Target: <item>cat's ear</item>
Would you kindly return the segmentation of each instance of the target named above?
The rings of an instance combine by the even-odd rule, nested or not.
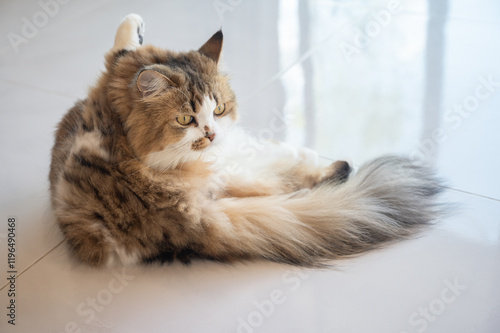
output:
[[[223,41],[223,35],[221,30],[218,30],[198,51],[218,63],[222,49]]]
[[[146,97],[163,90],[170,86],[174,86],[174,83],[168,78],[164,75],[154,70],[143,70],[139,75],[137,79],[137,87],[141,93],[143,97]]]

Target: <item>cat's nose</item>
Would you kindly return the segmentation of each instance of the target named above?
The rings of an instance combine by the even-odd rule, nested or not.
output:
[[[207,137],[211,142],[213,141],[215,137],[215,133],[206,133],[205,137]]]

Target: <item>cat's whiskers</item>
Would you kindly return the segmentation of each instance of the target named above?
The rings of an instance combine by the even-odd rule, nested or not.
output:
[[[168,88],[173,89],[178,91],[182,94],[183,94],[187,101],[188,103],[190,100],[190,99],[181,89],[177,87],[172,86]]]
[[[167,164],[163,165],[163,162],[168,159],[166,158],[172,157],[170,156],[165,156],[160,160],[150,165],[152,166],[161,163],[161,166],[164,166],[159,170],[163,173],[174,168],[180,166],[178,165],[183,166],[185,162],[190,161],[185,157],[186,153],[186,149],[190,149],[190,145],[193,143],[188,141],[176,146],[171,147],[169,150],[169,155],[171,154],[178,155],[183,155],[179,157],[178,158],[176,162],[176,163]]]
[[[161,159],[153,163],[140,168],[134,172],[127,176],[128,177],[145,170],[151,167],[153,167],[159,164],[163,165],[163,162],[170,156],[166,156]],[[178,87],[171,86],[170,89],[173,89],[181,93],[187,100],[179,107],[179,113],[185,105],[190,103],[190,99],[188,95]],[[182,153],[182,149],[188,148],[185,146],[193,144],[190,142],[185,142],[180,145],[171,147],[172,152]],[[132,158],[124,162],[116,163],[116,165],[123,163],[127,163],[135,160],[140,161],[144,161],[149,155],[144,155],[146,156]],[[171,168],[167,165],[158,170],[162,175]],[[182,166],[186,162],[181,159],[178,163],[182,162]]]
[[[179,112],[181,112],[181,111],[184,106],[184,105],[189,104],[189,101],[187,101],[183,103],[179,108]]]
[[[150,168],[159,164],[163,164],[164,161],[167,160],[168,156],[166,156],[161,159],[155,162],[138,169],[135,171],[126,176],[126,178],[130,177],[138,173],[140,173]],[[121,162],[117,164],[122,164],[130,162],[136,160],[140,161],[144,161],[147,157],[148,155],[140,157],[132,158],[124,162]],[[165,167],[159,170],[162,174],[169,169],[168,166]],[[185,147],[182,145],[177,147],[172,147],[172,150],[179,150]]]

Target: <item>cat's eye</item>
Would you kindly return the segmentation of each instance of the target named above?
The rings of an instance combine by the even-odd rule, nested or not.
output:
[[[225,111],[225,103],[220,104],[218,107],[215,108],[214,113],[217,116],[221,116]]]
[[[194,121],[194,117],[189,115],[184,115],[177,117],[177,122],[182,125],[185,126],[189,125],[190,124]]]

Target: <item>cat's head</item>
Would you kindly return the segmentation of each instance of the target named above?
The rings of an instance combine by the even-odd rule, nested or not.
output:
[[[220,72],[218,66],[223,42],[222,31],[215,33],[199,50],[180,53],[164,50],[151,46],[141,46],[136,50],[118,53],[113,58],[111,66],[107,65],[111,75],[109,86],[112,102],[120,111],[128,139],[136,155],[148,165],[158,169],[167,169],[174,168],[182,163],[202,158],[214,147],[224,141],[225,136],[237,119],[237,107],[234,94],[229,85],[228,77]],[[133,74],[132,79],[128,77]]]

